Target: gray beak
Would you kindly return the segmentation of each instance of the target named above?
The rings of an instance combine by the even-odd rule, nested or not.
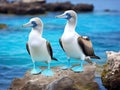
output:
[[[22,25],[22,27],[32,27],[34,25],[30,22],[27,23]]]
[[[64,14],[63,14],[56,16],[56,18],[66,18],[68,17]]]

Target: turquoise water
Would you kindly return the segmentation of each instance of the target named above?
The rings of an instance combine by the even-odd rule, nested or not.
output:
[[[23,16],[5,15],[0,15],[0,23],[4,23],[8,25],[8,28],[6,29],[0,30],[0,90],[6,90],[9,86],[14,77],[23,77],[26,71],[32,68],[32,62],[30,57],[27,52],[25,47],[27,39],[28,39],[28,34],[30,33],[31,29],[32,28],[22,28],[21,25],[29,21],[30,17],[31,18],[35,16]],[[106,56],[105,51],[110,50],[119,51],[120,49],[120,12],[94,12],[92,13],[79,13],[78,16],[78,22],[76,30],[79,34],[89,36],[93,43],[94,48],[96,55],[100,56],[101,58],[101,60],[91,60],[101,65],[105,63],[106,61]],[[59,14],[61,13],[48,13],[45,15],[35,15],[42,19],[44,24],[44,30],[43,37],[50,41],[53,49],[54,55],[59,60],[63,63],[53,62],[52,61],[52,66],[56,66],[65,63],[67,60],[65,54],[60,47],[58,40],[61,36],[62,35],[64,26],[65,26],[66,20],[62,19],[58,19],[54,17]],[[100,90],[105,90],[103,86],[101,84],[100,77],[99,79],[97,76],[95,80],[99,83],[100,87]],[[71,60],[73,64],[77,63],[79,61],[71,59],[73,60]],[[44,63],[40,63],[39,62],[40,66],[46,66],[46,64]]]

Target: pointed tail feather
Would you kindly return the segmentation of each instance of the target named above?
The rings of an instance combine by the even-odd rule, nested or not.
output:
[[[52,60],[58,61],[56,58],[52,57]]]
[[[90,56],[91,58],[100,59],[102,59],[98,56]]]

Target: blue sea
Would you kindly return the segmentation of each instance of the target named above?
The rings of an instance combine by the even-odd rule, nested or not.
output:
[[[62,50],[60,46],[58,41],[61,36],[63,32],[64,27],[66,23],[66,20],[62,19],[58,19],[54,17],[57,15],[62,13],[60,12],[56,13],[48,13],[44,15],[37,15],[31,16],[29,15],[25,16],[5,15],[0,14],[0,23],[4,23],[8,25],[8,29],[0,29],[0,90],[5,90],[9,87],[12,80],[17,77],[23,77],[26,71],[32,68],[32,63],[31,59],[26,50],[25,46],[28,39],[28,36],[31,30],[31,28],[22,28],[22,24],[23,24],[29,21],[29,19],[36,16],[41,18],[44,24],[44,28],[43,37],[47,39],[51,44],[53,49],[54,55],[61,63],[56,62],[52,61],[52,66],[59,66],[62,64],[66,63],[67,59],[65,54]],[[120,12],[94,12],[90,13],[78,13],[78,23],[76,29],[77,32],[81,35],[87,35],[91,40],[93,44],[96,55],[100,56],[102,60],[93,60],[91,61],[98,63],[96,64],[102,65],[107,62],[106,61],[106,53],[104,52],[111,50],[115,51],[119,51],[120,49]],[[102,86],[101,82],[100,77],[96,77],[95,79],[98,83],[100,87],[100,90],[107,90]],[[73,65],[74,64],[79,62],[78,60],[74,60],[72,59],[71,61]],[[44,63],[39,63],[40,66],[48,66]]]

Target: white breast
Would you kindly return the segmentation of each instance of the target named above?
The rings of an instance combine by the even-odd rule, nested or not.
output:
[[[34,61],[50,61],[51,59],[51,58],[48,52],[46,44],[46,40],[40,36],[41,35],[37,33],[33,31],[32,31],[29,36],[29,38],[28,42],[30,50],[31,56]]]
[[[62,38],[62,43],[65,51],[68,57],[79,59],[84,59],[85,57],[85,56],[82,51],[77,42],[77,37],[78,39],[79,35],[75,33],[65,33],[65,35],[64,33],[62,37],[61,40]]]

